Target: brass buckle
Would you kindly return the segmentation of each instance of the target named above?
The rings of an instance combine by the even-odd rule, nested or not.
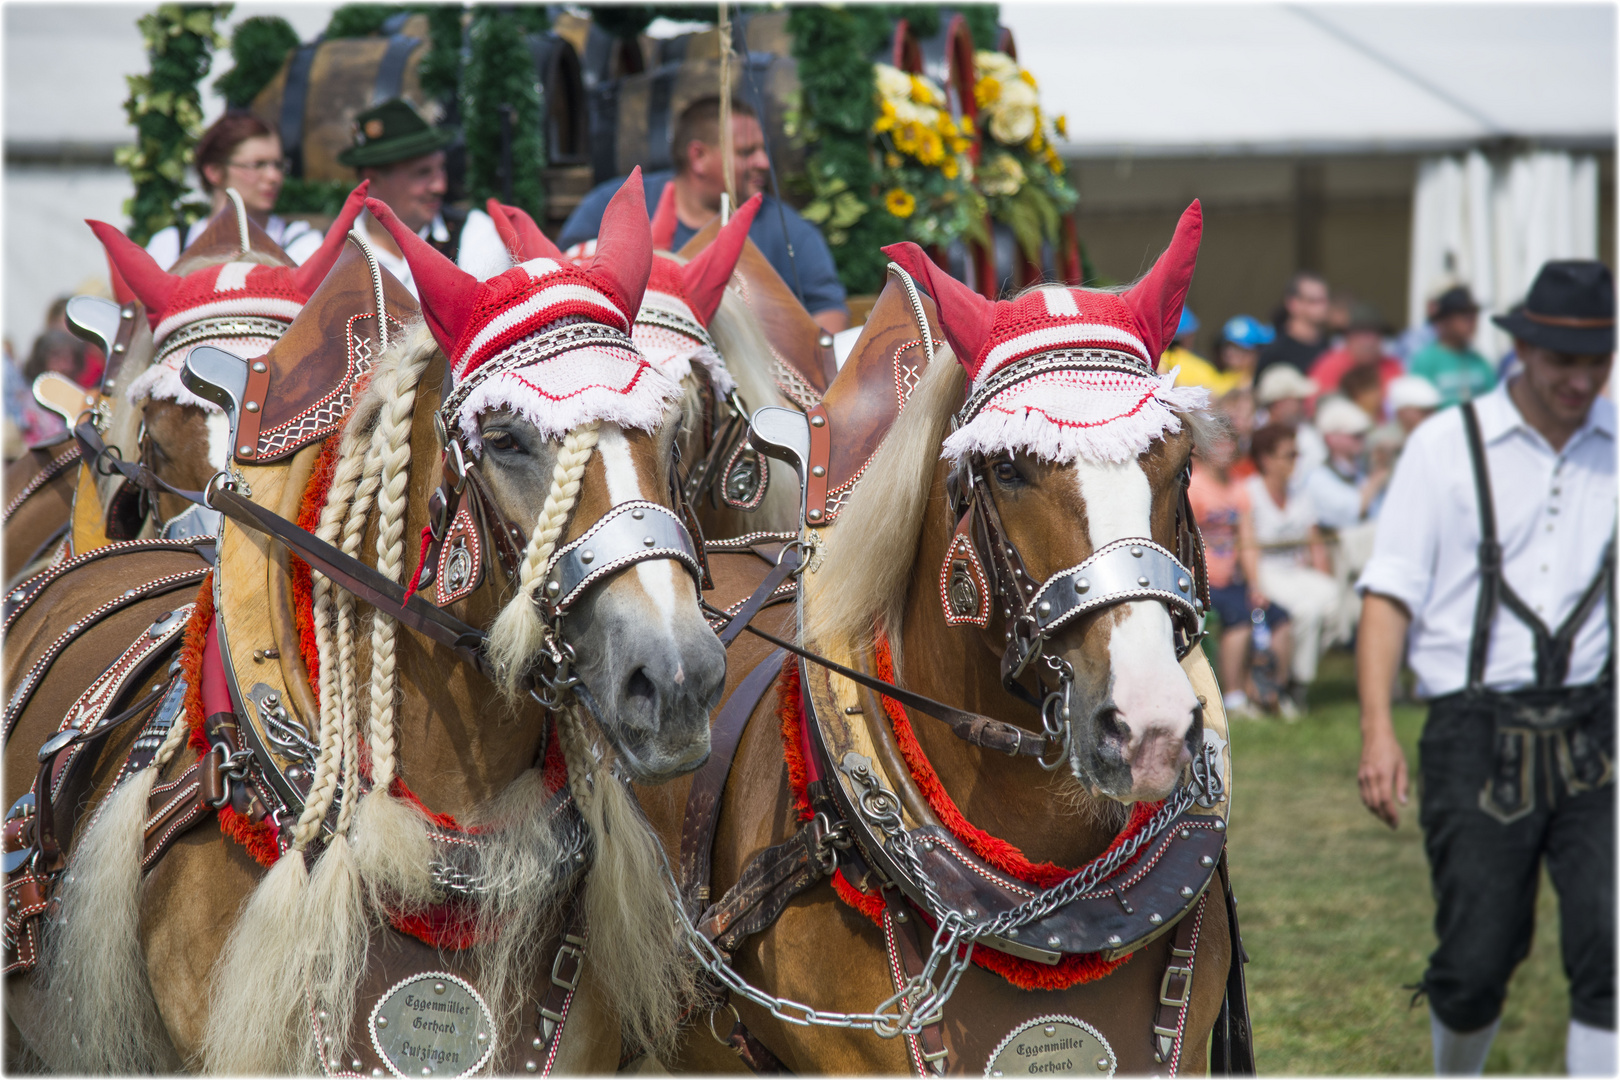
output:
[[[1160,1004],[1180,1010],[1186,1008],[1190,1000],[1193,976],[1193,969],[1189,966],[1169,965],[1162,978],[1159,998]],[[1171,977],[1178,974],[1185,976],[1182,995],[1179,999],[1168,998]]]

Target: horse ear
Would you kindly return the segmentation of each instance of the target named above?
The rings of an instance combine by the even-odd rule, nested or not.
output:
[[[410,267],[417,286],[422,311],[432,333],[447,352],[453,351],[475,310],[480,294],[480,284],[474,276],[465,272],[400,222],[387,205],[375,199],[366,199],[366,209],[394,238]]]
[[[328,230],[321,245],[303,264],[292,271],[295,288],[306,297],[311,296],[333,267],[342,251],[345,240],[361,210],[365,208],[370,179],[362,181],[348,196],[341,211]]]
[[[941,269],[914,243],[907,241],[882,248],[883,252],[925,285],[935,302],[944,332],[971,379],[977,374],[981,353],[988,342],[997,306]]]
[[[595,256],[587,269],[611,288],[623,303],[626,317],[633,321],[640,308],[652,264],[652,244],[649,219],[646,212],[641,171],[638,165],[615,194],[604,211]]]
[[[87,223],[103,245],[110,264],[121,277],[136,298],[145,306],[155,326],[183,278],[162,270],[148,253],[114,226],[103,222],[87,219]]]
[[[1130,309],[1152,358],[1160,357],[1168,343],[1173,340],[1194,270],[1202,231],[1201,203],[1195,199],[1181,216],[1169,246],[1146,275],[1121,297]]]
[[[683,291],[700,321],[706,326],[716,310],[742,250],[752,224],[762,204],[762,195],[756,194],[741,206],[719,232],[714,241],[681,269]],[[665,188],[666,192],[674,188],[672,183]]]
[[[659,202],[651,222],[652,243],[656,251],[672,251],[674,238],[679,223],[675,208],[675,186],[673,181],[666,183],[662,190]]]
[[[569,261],[562,251],[547,237],[527,212],[516,206],[508,206],[491,197],[486,201],[486,208],[494,223],[503,243],[516,262],[541,256],[564,264]]]

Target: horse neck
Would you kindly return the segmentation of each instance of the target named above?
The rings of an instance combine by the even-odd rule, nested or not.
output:
[[[1066,867],[1078,866],[1106,849],[1124,820],[1119,804],[1087,794],[1064,770],[1046,774],[1033,759],[987,752],[957,738],[943,723],[911,710],[910,724],[943,786],[970,823],[1018,847],[1032,862],[1050,861]],[[936,466],[902,616],[899,684],[958,707],[1040,731],[1038,712],[1012,697],[1000,684],[1000,658],[1005,629],[996,611],[987,630],[946,624],[939,592],[939,574],[954,527],[945,490],[946,462]]]
[[[464,819],[495,797],[537,760],[545,730],[531,705],[514,715],[492,683],[448,649],[401,627],[396,648],[399,687],[395,716],[399,776],[430,810]],[[442,362],[432,363],[423,378],[412,421],[410,471],[403,579],[407,581],[416,568],[429,498],[441,478],[441,452],[433,421],[448,370]],[[472,626],[489,627],[511,587],[496,567],[476,593],[448,610]],[[359,606],[358,635],[362,732],[369,718],[370,649],[372,621],[369,607]],[[362,561],[375,565],[378,512],[373,508],[361,552]],[[419,594],[432,603],[432,591]]]

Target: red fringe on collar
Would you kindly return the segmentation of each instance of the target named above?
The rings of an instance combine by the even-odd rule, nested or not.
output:
[[[900,750],[914,780],[940,822],[977,856],[1008,875],[1044,889],[1076,873],[1051,863],[1031,863],[1015,845],[989,834],[968,822],[947,792],[923,752],[902,706],[888,697],[880,697]],[[981,945],[973,949],[973,962],[1023,990],[1061,990],[1106,977],[1129,959],[1131,954],[1110,962],[1097,953],[1066,954],[1053,966],[1013,956]],[[807,796],[807,770],[800,747],[803,719],[802,692],[797,661],[785,662],[778,686],[780,724],[794,806],[801,821],[812,816]],[[840,871],[833,874],[832,885],[839,898],[881,927],[885,903],[879,892],[864,893],[846,880]],[[1107,850],[1117,848],[1143,827],[1162,804],[1134,804],[1129,821]],[[886,639],[878,640],[875,674],[883,680],[893,682],[893,661]]]

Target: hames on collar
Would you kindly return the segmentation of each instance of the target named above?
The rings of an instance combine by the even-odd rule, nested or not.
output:
[[[1195,200],[1182,215],[1169,246],[1141,281],[1119,293],[1051,285],[1040,286],[1008,301],[988,301],[938,267],[912,242],[891,245],[883,250],[928,288],[938,306],[945,335],[968,373],[970,413],[945,445],[946,457],[1001,451],[1026,451],[1057,462],[1084,459],[1119,462],[1141,454],[1161,433],[1180,431],[1180,413],[1202,408],[1209,402],[1207,389],[1174,386],[1174,372],[1161,378],[1154,369],[1165,347],[1174,337],[1196,262],[1202,227],[1201,206]]]

